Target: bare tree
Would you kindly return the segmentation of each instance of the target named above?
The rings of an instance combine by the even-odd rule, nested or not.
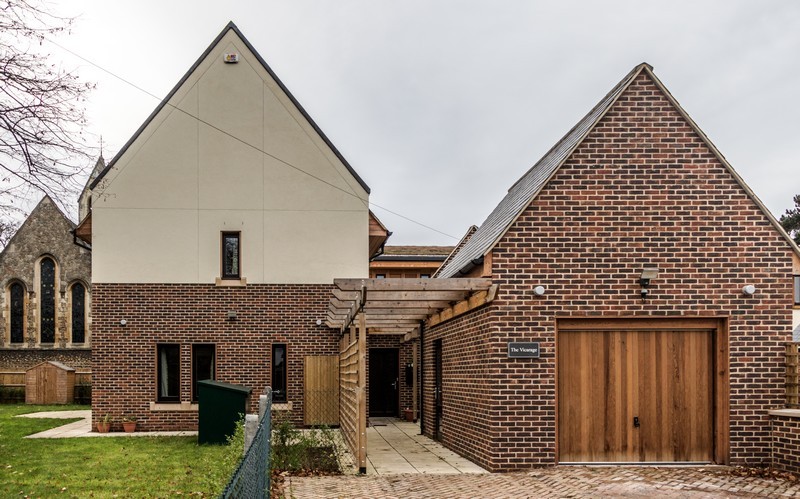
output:
[[[80,82],[76,75],[49,61],[47,55],[42,53],[40,47],[45,38],[69,29],[74,19],[52,15],[41,0],[0,0],[0,216],[9,217],[20,210],[36,191],[48,194],[63,206],[73,201],[73,197],[80,187],[77,177],[86,167],[91,166],[90,149],[85,142],[83,129],[86,123],[84,105],[86,95],[94,85]]]

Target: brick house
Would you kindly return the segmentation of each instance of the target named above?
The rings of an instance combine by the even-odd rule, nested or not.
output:
[[[143,430],[172,430],[197,428],[197,381],[208,377],[253,388],[252,411],[265,386],[274,388],[274,408],[287,410],[296,424],[337,421],[308,418],[326,409],[308,408],[313,383],[328,381],[309,379],[308,365],[323,366],[334,376],[338,375],[339,334],[323,325],[334,276],[367,277],[369,257],[381,247],[388,234],[368,211],[369,189],[233,23],[228,24],[91,186],[91,212],[81,225],[90,236],[93,249],[94,324],[93,363],[93,415],[135,413]],[[338,392],[326,395],[325,403],[338,404]]]
[[[754,466],[771,460],[769,410],[784,405],[784,343],[792,339],[793,275],[800,275],[800,250],[645,63],[634,68],[596,107],[509,189],[506,196],[478,229],[470,232],[436,277],[488,277],[500,287],[494,302],[423,331],[423,432],[491,471],[509,471],[557,463],[582,462],[703,462]],[[530,347],[519,359],[510,347]]]
[[[0,304],[3,312],[0,324],[0,386],[21,388],[24,384],[24,371],[44,361],[59,361],[77,370],[81,382],[88,381],[91,370],[91,355],[92,329],[90,309],[91,303],[91,253],[87,248],[75,244],[72,232],[75,226],[50,197],[44,196],[32,211],[0,254]]]

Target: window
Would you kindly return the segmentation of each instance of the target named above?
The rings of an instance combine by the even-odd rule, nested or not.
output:
[[[794,305],[796,306],[800,306],[800,275],[796,275],[795,277],[794,275]]]
[[[420,278],[423,279],[427,279],[431,277],[430,274],[420,274]]]
[[[79,282],[73,285],[71,289],[71,313],[72,343],[85,343],[85,288],[83,284]]]
[[[286,344],[272,344],[272,380],[273,402],[287,402],[287,373],[286,350]]]
[[[15,282],[9,287],[10,301],[10,343],[24,343],[25,306],[25,291],[23,286],[19,282]]]
[[[222,279],[240,279],[240,232],[222,232]]]
[[[55,263],[50,257],[44,257],[40,263],[40,339],[41,343],[55,343]]]
[[[159,344],[157,347],[157,397],[158,401],[169,402],[178,402],[180,398],[180,346],[176,344]]]
[[[386,275],[384,274],[376,274],[376,279],[385,279],[386,277]]]
[[[196,402],[199,398],[198,381],[215,379],[215,345],[211,344],[198,344],[192,346],[192,400]]]

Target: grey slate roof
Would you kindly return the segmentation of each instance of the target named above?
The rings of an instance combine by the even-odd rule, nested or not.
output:
[[[542,188],[561,165],[640,72],[645,67],[651,68],[645,62],[636,67],[621,81],[578,123],[549,151],[509,189],[507,194],[457,254],[444,264],[436,277],[440,278],[457,277],[460,271],[485,255]]]

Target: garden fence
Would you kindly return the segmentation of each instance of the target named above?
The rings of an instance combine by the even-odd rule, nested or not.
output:
[[[261,417],[253,440],[221,496],[223,499],[233,498],[251,499],[270,498],[270,465],[271,415],[272,394],[270,389],[267,389],[265,406],[259,411]]]

